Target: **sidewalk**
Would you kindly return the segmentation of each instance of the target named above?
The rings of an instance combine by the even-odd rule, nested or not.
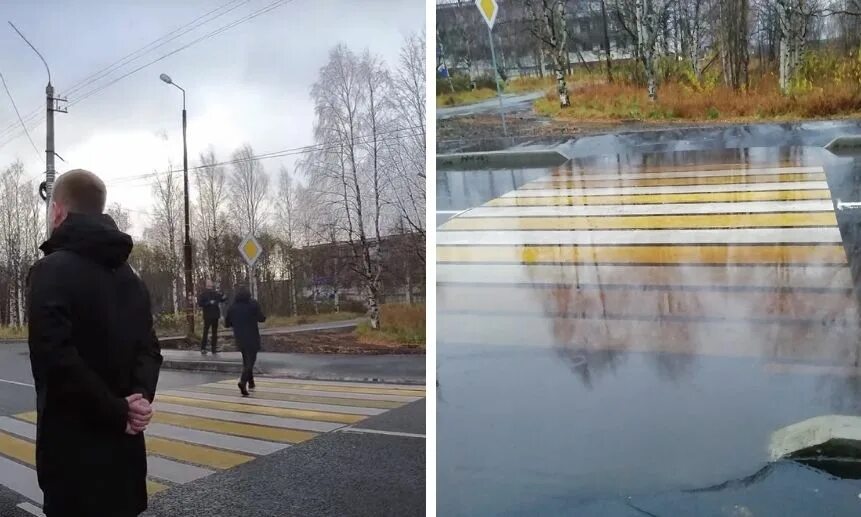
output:
[[[274,327],[271,328],[261,327],[260,330],[261,335],[269,335],[328,330],[352,328],[357,326],[363,319],[348,320],[332,322],[313,323],[290,326]],[[232,330],[223,328],[223,322],[220,322],[218,335],[228,337],[232,336]],[[181,339],[185,336],[179,335],[174,336],[163,336],[158,339],[164,341]]]
[[[292,378],[337,381],[376,382],[407,384],[425,384],[425,355],[348,355],[282,353],[260,352],[257,359],[256,371],[264,375],[273,375]],[[164,360],[163,367],[167,369],[237,373],[241,371],[242,361],[240,352],[223,352],[214,357],[210,355],[203,356],[197,351],[175,350],[164,349],[162,353]]]

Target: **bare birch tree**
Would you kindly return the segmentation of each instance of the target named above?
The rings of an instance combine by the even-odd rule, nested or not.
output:
[[[387,154],[392,184],[389,195],[390,202],[397,210],[397,218],[403,231],[412,233],[413,251],[424,264],[426,235],[425,222],[426,176],[425,172],[426,164],[425,107],[424,103],[425,77],[423,71],[425,62],[424,37],[417,35],[406,38],[401,51],[399,72],[395,76],[396,105],[399,123],[404,126],[404,131],[398,133],[399,137],[387,143]]]
[[[226,172],[224,166],[218,163],[214,150],[211,146],[207,151],[200,155],[200,168],[196,169],[194,179],[197,192],[196,214],[197,218],[195,229],[200,238],[198,242],[204,243],[203,256],[205,264],[204,270],[209,278],[215,278],[217,273],[217,265],[222,259],[219,247],[219,241],[226,228],[224,212],[228,201],[226,183]]]
[[[105,213],[111,217],[121,232],[128,233],[131,227],[131,220],[129,210],[123,208],[121,204],[117,202],[113,202],[106,208]]]
[[[636,0],[635,9],[635,19],[638,55],[644,67],[649,98],[653,101],[657,101],[657,84],[656,61],[658,53],[658,39],[661,34],[668,4],[668,0]]]
[[[566,14],[566,0],[526,0],[526,6],[528,15],[531,22],[531,32],[538,39],[553,58],[553,65],[561,107],[568,107],[570,102],[565,75],[568,65],[568,53],[567,40],[568,36]]]
[[[276,202],[278,226],[282,237],[285,249],[282,250],[286,260],[287,271],[290,279],[290,295],[292,311],[294,316],[298,315],[297,294],[298,240],[299,224],[299,192],[295,180],[286,168],[282,166],[279,172],[278,183],[278,197]]]
[[[151,220],[151,226],[145,233],[145,237],[153,243],[155,248],[162,252],[168,259],[167,269],[170,273],[171,285],[171,303],[174,314],[179,314],[180,302],[183,298],[180,257],[180,246],[182,241],[180,224],[183,219],[183,200],[182,183],[171,165],[167,174],[156,174],[152,190],[154,205]]]
[[[254,152],[251,145],[247,144],[234,152],[232,159],[234,163],[229,178],[229,189],[228,198],[233,213],[236,218],[240,235],[254,234],[262,230],[267,218],[267,195],[269,183],[269,179],[264,170],[262,163],[254,158]]]
[[[354,261],[352,266],[363,283],[372,328],[379,329],[379,280],[382,269],[378,251],[380,242],[375,236],[381,234],[377,226],[381,220],[377,192],[373,187],[373,175],[379,172],[373,153],[378,151],[379,136],[373,128],[369,128],[370,136],[362,134],[362,129],[369,126],[368,120],[377,120],[375,115],[370,115],[369,106],[376,103],[368,100],[371,94],[368,90],[370,68],[365,60],[361,61],[344,45],[339,45],[331,50],[327,64],[322,68],[311,92],[315,105],[315,138],[323,150],[312,157],[311,173],[312,181],[320,180],[320,184],[335,209],[339,209],[344,215],[344,233],[349,242]]]
[[[748,49],[749,27],[749,0],[718,0],[718,29],[721,62],[722,64],[724,80],[726,84],[736,90],[747,88],[749,81],[749,53]]]

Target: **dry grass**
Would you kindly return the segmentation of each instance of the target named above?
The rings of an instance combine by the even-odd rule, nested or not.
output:
[[[659,87],[657,103],[650,101],[644,88],[625,84],[608,84],[594,83],[575,87],[570,96],[572,106],[568,109],[559,108],[556,92],[550,89],[544,97],[536,101],[535,108],[538,113],[565,120],[614,121],[632,120],[645,121],[685,120],[690,121],[747,121],[815,118],[861,114],[861,86],[847,82],[819,87],[811,86],[805,91],[783,96],[774,77],[765,77],[746,92],[738,92],[723,86],[697,89],[677,82],[664,84]]]
[[[491,98],[496,95],[496,90],[485,88],[477,88],[473,90],[461,91],[451,93],[441,94],[437,96],[436,101],[438,107],[443,106],[456,106],[470,104]]]
[[[28,330],[26,326],[18,327],[12,327],[0,326],[0,339],[5,340],[26,340],[28,336]]]
[[[316,323],[324,323],[351,320],[363,317],[365,315],[359,313],[342,311],[343,312],[331,312],[316,314],[293,316],[270,316],[263,326],[268,328],[293,326]]]
[[[380,307],[380,315],[382,326],[381,330],[372,330],[367,322],[360,324],[356,331],[360,342],[371,344],[384,345],[406,344],[425,345],[426,319],[426,310],[423,304],[412,305],[406,304],[385,304]]]
[[[583,120],[596,122],[643,121],[710,121],[737,122],[771,120],[798,120],[815,118],[855,116],[861,114],[861,51],[845,54],[826,48],[807,53],[787,96],[780,91],[773,64],[751,62],[751,83],[747,91],[735,91],[725,86],[715,67],[698,80],[690,71],[690,67],[683,62],[665,59],[657,63],[661,78],[657,102],[651,102],[642,83],[642,67],[633,61],[620,62],[614,69],[615,82],[609,85],[601,74],[593,70],[592,74],[580,72],[569,78],[571,108],[560,109],[553,83],[545,87],[545,97],[536,101],[535,108],[538,113],[568,121]]]
[[[554,87],[554,80],[550,76],[546,77],[520,77],[511,79],[506,85],[506,92],[524,93],[547,90]]]

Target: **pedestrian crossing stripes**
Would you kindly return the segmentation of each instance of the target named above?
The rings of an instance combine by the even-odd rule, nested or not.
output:
[[[766,354],[799,358],[832,357],[858,353],[848,349],[858,328],[858,307],[851,273],[825,170],[817,165],[785,163],[750,166],[726,163],[594,169],[566,166],[447,220],[437,232],[438,325],[441,339],[451,343],[474,344],[534,343],[582,350],[621,349],[756,356]]]
[[[145,434],[148,472],[147,491],[151,495],[167,490],[172,486],[185,484],[312,439],[319,434],[338,430],[424,397],[424,388],[416,386],[329,382],[260,377],[255,392],[248,398],[239,397],[235,379],[163,391],[156,396],[153,419]],[[11,416],[0,416],[0,483],[28,500],[19,506],[37,515],[43,499],[35,474],[36,412],[29,411]]]

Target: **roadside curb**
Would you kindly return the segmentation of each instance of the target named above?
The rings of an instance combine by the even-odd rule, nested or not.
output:
[[[186,360],[164,359],[162,363],[162,369],[220,373],[241,373],[242,369],[242,364],[237,362],[223,361],[204,361]],[[263,374],[266,372],[258,366],[255,366],[254,373]]]
[[[512,168],[549,167],[561,165],[568,161],[569,157],[554,148],[545,150],[509,150],[465,153],[443,154],[437,155],[436,163],[438,169],[457,169],[466,167],[479,168],[490,168],[497,167]]]
[[[288,370],[272,370],[263,375],[269,377],[277,377],[304,380],[313,380],[337,382],[356,382],[386,384],[398,384],[420,386],[425,386],[427,381],[423,378],[411,377],[374,377],[326,374],[324,373],[318,374],[311,372],[299,372]]]
[[[844,136],[836,137],[823,147],[839,157],[841,151],[850,150],[861,150],[861,135],[846,135]]]
[[[255,374],[268,377],[277,377],[304,380],[313,380],[339,382],[357,382],[387,384],[398,384],[424,386],[426,382],[425,378],[413,377],[380,377],[356,375],[343,375],[302,371],[287,369],[269,369],[264,364],[262,368],[259,364],[255,366]],[[179,360],[165,359],[162,364],[163,369],[199,372],[236,374],[240,374],[242,370],[241,363],[230,361]]]

